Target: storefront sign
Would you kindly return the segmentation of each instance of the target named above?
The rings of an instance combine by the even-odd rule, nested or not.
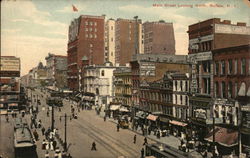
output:
[[[155,63],[141,63],[140,68],[140,75],[143,76],[155,76],[155,70],[156,68]]]
[[[19,58],[11,57],[1,57],[0,71],[20,71],[20,60]]]
[[[242,26],[229,25],[223,24],[215,24],[215,33],[233,34],[239,34],[246,35],[250,35],[250,27]]]
[[[221,118],[215,118],[215,124],[222,124],[223,123],[223,119]],[[206,124],[213,124],[213,118],[207,118],[206,120]]]

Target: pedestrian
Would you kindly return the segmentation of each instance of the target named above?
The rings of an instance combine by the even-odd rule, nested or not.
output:
[[[94,143],[93,141],[91,150],[97,150],[96,147],[95,141]]]
[[[104,121],[106,121],[106,116],[104,116]]]
[[[45,142],[46,143],[45,147],[46,151],[50,149],[50,143],[47,139]]]
[[[142,148],[141,151],[141,158],[144,158],[144,148]]]
[[[46,151],[45,156],[45,158],[49,158],[50,156],[49,157],[49,153],[50,152]]]
[[[53,151],[54,150],[53,141],[51,141],[50,144],[50,150]]]
[[[42,146],[42,150],[45,150],[46,148],[46,144],[45,139],[43,139]]]
[[[147,139],[145,136],[144,141],[143,145],[144,145],[148,144]]]
[[[33,133],[34,136],[36,141],[40,140],[39,139],[39,136],[36,130],[34,130]]]
[[[47,111],[47,117],[49,117],[49,111]]]
[[[54,139],[52,144],[54,149],[56,149],[57,143],[55,139]]]
[[[9,122],[9,118],[7,114],[6,117],[6,122]]]
[[[136,135],[134,135],[134,142],[132,143],[136,144]]]
[[[42,131],[42,135],[45,135],[45,128],[43,126],[41,130]]]
[[[120,128],[118,123],[117,126],[117,132],[119,132],[119,128]]]

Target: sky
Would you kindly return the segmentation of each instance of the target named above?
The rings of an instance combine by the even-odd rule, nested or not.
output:
[[[70,22],[81,15],[101,15],[105,14],[107,19],[111,18],[115,19],[119,18],[132,19],[135,15],[144,22],[149,21],[156,21],[163,20],[166,22],[172,22],[174,26],[176,46],[176,54],[186,55],[188,50],[188,33],[187,35],[188,26],[197,22],[212,18],[220,18],[223,20],[230,20],[235,24],[238,22],[246,22],[249,27],[250,23],[250,6],[248,0],[31,0],[3,0],[1,3],[1,56],[16,56],[21,58],[21,75],[27,74],[29,70],[38,65],[40,61],[45,65],[45,58],[49,52],[58,55],[67,55],[68,29]],[[73,12],[72,5],[74,5],[78,10],[78,12]]]

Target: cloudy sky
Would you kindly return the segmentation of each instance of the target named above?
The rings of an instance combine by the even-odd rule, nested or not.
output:
[[[187,54],[188,46],[188,37],[186,32],[188,28],[188,25],[211,18],[220,18],[224,20],[230,20],[234,23],[239,22],[245,22],[250,26],[249,6],[245,4],[247,0],[33,0],[31,1],[27,0],[17,1],[1,1],[1,55],[17,56],[21,58],[21,75],[27,74],[31,68],[37,66],[39,60],[45,64],[45,58],[49,52],[61,55],[66,55],[68,35],[68,27],[71,20],[84,14],[87,15],[100,15],[105,14],[107,18],[123,18],[132,19],[136,14],[143,22],[148,21],[155,21],[164,20],[167,22],[172,22],[174,26],[176,42],[176,54]],[[72,4],[78,8],[78,12],[72,12]],[[202,7],[197,7],[197,5],[204,6]],[[156,4],[159,6],[152,6]]]

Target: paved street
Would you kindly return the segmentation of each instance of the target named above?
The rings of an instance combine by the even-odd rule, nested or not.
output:
[[[123,156],[134,158],[132,157],[140,157],[140,151],[143,147],[144,137],[137,134],[137,141],[135,145],[133,142],[133,138],[135,134],[129,130],[121,129],[118,133],[115,126],[117,125],[107,120],[104,122],[103,118],[97,116],[94,110],[81,110],[78,114],[78,119],[74,119],[70,120],[68,117],[67,128],[67,137],[69,148],[69,153],[74,157],[94,157],[103,157],[101,158],[107,157],[109,158]],[[70,107],[72,104],[65,100],[63,102],[64,106],[60,113],[56,107],[55,110],[55,127],[59,129],[59,133],[60,137],[64,140],[64,118],[62,118],[60,123],[60,116],[64,116],[65,112],[70,115]],[[39,97],[41,103],[41,107],[38,107],[40,111],[38,115],[38,120],[41,119],[43,125],[47,128],[51,125],[51,117],[47,117],[47,105],[46,110],[42,110],[45,103],[45,97],[41,97],[41,92],[37,90],[32,94]],[[37,142],[38,148],[37,150],[39,157],[43,157],[45,151],[41,150],[41,142],[42,138]],[[93,140],[96,143],[97,151],[91,151],[91,147]],[[51,157],[54,152],[50,152]],[[36,106],[36,102],[32,104]],[[40,136],[41,134],[40,130],[39,132]],[[148,142],[151,143],[151,141]]]

